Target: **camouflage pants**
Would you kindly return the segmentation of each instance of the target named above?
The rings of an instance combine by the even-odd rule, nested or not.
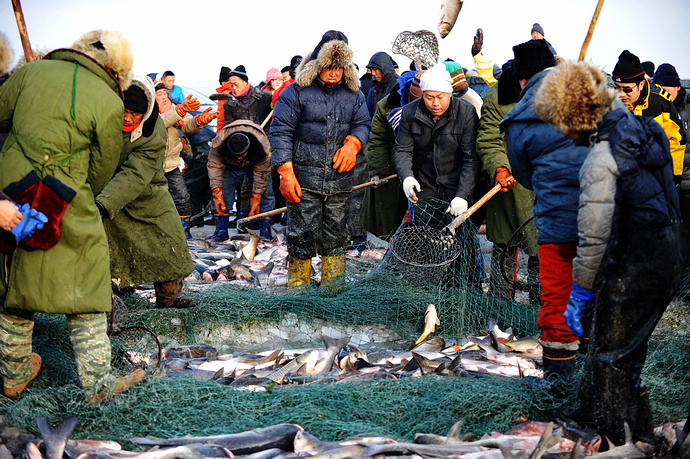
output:
[[[110,370],[111,346],[107,331],[106,317],[104,313],[91,313],[87,314],[70,314],[66,316],[71,343],[73,347],[76,362],[77,370],[82,386],[87,393],[96,392],[107,382]],[[32,350],[32,336],[34,324],[33,313],[5,310],[0,307],[0,375],[6,385],[13,387],[23,383],[31,377],[30,359]]]

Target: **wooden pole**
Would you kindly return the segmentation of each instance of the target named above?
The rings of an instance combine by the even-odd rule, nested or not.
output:
[[[600,12],[604,2],[604,0],[599,0],[593,16],[585,39],[580,52],[578,61],[584,61],[587,49],[592,37]]]
[[[15,15],[23,48],[26,62],[30,62],[34,60],[32,49],[30,43],[22,10],[20,0],[12,0]]]

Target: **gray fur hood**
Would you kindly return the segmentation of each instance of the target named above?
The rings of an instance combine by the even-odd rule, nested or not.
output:
[[[343,86],[352,92],[359,92],[361,87],[357,71],[353,61],[353,52],[345,42],[340,40],[333,40],[323,44],[317,57],[311,60],[305,59],[297,70],[296,83],[301,87],[305,87],[313,85],[318,78],[323,69],[329,67],[340,67],[344,68],[343,76],[341,82]]]

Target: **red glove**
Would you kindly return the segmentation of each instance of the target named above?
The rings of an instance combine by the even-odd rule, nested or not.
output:
[[[261,198],[262,196],[261,194],[253,193],[250,199],[250,208],[249,215],[250,217],[258,214],[260,209]]]
[[[297,180],[293,170],[293,164],[291,161],[283,164],[278,167],[277,170],[281,177],[280,180],[280,189],[281,193],[285,198],[288,201],[292,203],[299,203],[302,195],[301,188]]]
[[[186,98],[181,104],[177,104],[175,108],[178,114],[178,115],[182,117],[189,112],[195,111],[200,108],[200,102],[190,94]]]
[[[217,112],[215,113],[210,113],[210,112],[212,108],[208,107],[205,111],[200,114],[196,115],[195,119],[198,126],[203,126],[208,124],[213,120],[217,118],[218,114]]]
[[[350,171],[354,167],[356,160],[356,156],[361,148],[361,143],[357,137],[349,135],[345,138],[343,146],[336,153],[333,158],[334,168],[338,170],[339,173]]]
[[[498,167],[496,170],[495,180],[494,184],[500,184],[502,187],[500,191],[505,192],[509,191],[516,183],[515,179],[511,176],[510,172],[507,168],[503,167]]]
[[[226,210],[226,205],[223,196],[223,187],[217,187],[212,190],[212,194],[215,208],[218,215],[224,215]]]

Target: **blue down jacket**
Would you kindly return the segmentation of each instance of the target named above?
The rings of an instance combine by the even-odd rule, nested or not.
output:
[[[349,134],[358,138],[362,145],[361,155],[368,140],[370,120],[364,96],[358,88],[356,92],[349,86],[342,83],[335,86],[326,85],[317,78],[309,86],[301,87],[296,83],[289,86],[281,93],[275,107],[270,136],[272,155],[272,164],[274,168],[292,160],[296,178],[301,188],[328,195],[333,193],[350,192],[355,183],[353,171],[339,173],[333,167],[333,157]]]
[[[577,146],[559,130],[538,118],[533,111],[532,104],[534,94],[549,70],[545,70],[533,76],[523,90],[518,103],[509,111],[500,124],[500,129],[506,133],[507,152],[513,176],[522,186],[535,192],[534,217],[538,233],[538,244],[559,244],[578,241],[577,222],[579,187],[579,170],[587,154],[587,146]]]

